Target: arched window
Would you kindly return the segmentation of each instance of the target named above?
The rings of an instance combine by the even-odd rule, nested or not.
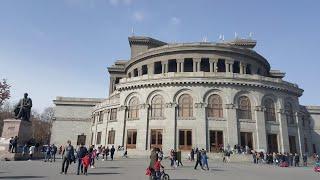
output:
[[[249,98],[245,96],[241,96],[239,99],[239,104],[238,115],[238,119],[251,119],[251,104]]]
[[[179,108],[178,116],[182,118],[194,117],[193,116],[193,100],[191,96],[187,94],[185,94],[181,96],[180,97],[178,101],[178,110]]]
[[[222,100],[220,96],[215,94],[213,95],[211,95],[208,99],[207,116],[209,117],[222,118],[223,116]]]
[[[153,97],[151,101],[151,117],[155,118],[164,117],[164,100],[162,96],[161,95],[157,95]]]
[[[264,103],[265,109],[266,107],[265,112],[265,120],[268,121],[276,121],[275,109],[275,105],[273,100],[269,98],[270,99],[266,99]]]
[[[285,112],[288,125],[289,124],[294,124],[294,116],[292,104],[288,102],[286,102],[285,105]]]
[[[139,101],[137,97],[133,97],[129,102],[128,111],[128,119],[135,119],[139,118]]]

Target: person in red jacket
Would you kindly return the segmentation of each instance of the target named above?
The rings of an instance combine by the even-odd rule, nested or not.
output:
[[[84,174],[87,175],[87,171],[90,164],[90,155],[88,152],[85,157],[82,158],[82,162],[84,169]]]
[[[161,168],[163,168],[165,167],[161,165],[161,159],[160,158],[155,162],[154,167],[154,169],[156,173],[156,177],[159,178],[161,174],[160,171]]]

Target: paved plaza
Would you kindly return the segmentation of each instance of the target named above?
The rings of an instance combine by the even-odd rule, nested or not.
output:
[[[146,180],[149,178],[145,174],[145,170],[149,161],[148,159],[121,159],[113,161],[99,161],[96,163],[97,169],[89,169],[89,173],[88,176],[79,176],[75,175],[75,171],[76,167],[75,164],[70,165],[69,175],[61,175],[59,174],[61,166],[61,159],[54,163],[46,163],[42,161],[10,161],[8,162],[0,161],[0,179],[24,179],[28,180],[49,179],[55,180],[70,179],[75,179],[80,180],[85,179],[104,180],[108,179],[117,180],[127,179],[134,180]],[[225,180],[233,179],[248,180],[254,179],[255,180],[268,180],[272,179],[291,180],[315,180],[320,178],[320,174],[315,173],[311,167],[287,168],[282,168],[266,165],[256,165],[248,163],[234,163],[224,164],[220,162],[210,162],[209,160],[210,171],[194,170],[192,169],[194,164],[184,160],[184,166],[174,170],[169,167],[169,160],[165,160],[164,164],[166,168],[166,172],[170,175],[170,179],[175,180],[210,180],[214,179]]]

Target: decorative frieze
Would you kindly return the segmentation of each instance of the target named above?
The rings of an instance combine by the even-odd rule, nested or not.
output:
[[[177,107],[177,104],[175,103],[169,102],[171,103],[166,103],[165,106],[167,108],[173,108]]]
[[[127,106],[123,106],[123,105],[119,107],[118,106],[117,111],[123,111],[127,109]]]
[[[267,109],[263,106],[255,106],[255,111],[265,111]]]
[[[205,103],[201,102],[199,103],[195,103],[194,107],[197,108],[204,108],[208,105]]]
[[[140,104],[139,107],[139,109],[146,109],[150,107],[150,105],[145,103],[144,104]]]
[[[235,109],[236,108],[234,104],[225,104],[225,109]]]

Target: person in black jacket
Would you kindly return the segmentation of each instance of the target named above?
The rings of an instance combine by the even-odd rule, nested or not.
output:
[[[112,161],[114,159],[114,155],[115,149],[113,145],[112,146],[110,150],[110,155]]]
[[[78,163],[77,170],[77,175],[81,174],[80,173],[80,169],[81,171],[82,175],[83,174],[83,170],[82,159],[88,152],[86,146],[85,148],[83,144],[81,144],[77,152]]]
[[[295,167],[299,167],[299,163],[300,159],[299,155],[296,153],[295,152],[294,161],[294,165]]]
[[[198,163],[200,165],[201,169],[203,169],[204,170],[202,165],[201,158],[201,151],[199,150],[195,153],[197,154],[196,163],[194,169],[197,169]]]

